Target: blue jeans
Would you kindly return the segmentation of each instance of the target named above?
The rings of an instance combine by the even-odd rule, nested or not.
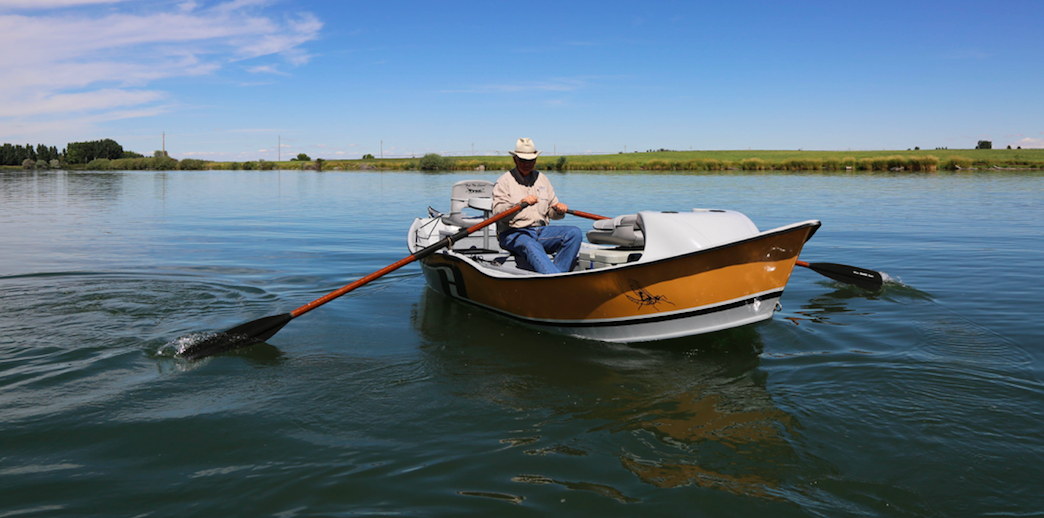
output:
[[[582,234],[579,228],[571,226],[543,226],[515,229],[499,234],[498,239],[501,247],[515,255],[518,267],[546,274],[571,271],[576,262],[582,239]],[[554,262],[548,258],[548,254],[554,254]]]

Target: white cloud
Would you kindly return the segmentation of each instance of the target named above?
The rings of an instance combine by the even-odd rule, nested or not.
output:
[[[288,22],[289,31],[271,32],[258,36],[251,35],[251,37],[240,41],[239,53],[243,59],[273,54],[281,53],[289,59],[292,64],[298,65],[306,63],[310,57],[302,52],[297,46],[315,38],[322,25],[314,16],[308,13],[304,13],[296,20]]]
[[[0,89],[0,137],[51,127],[56,118],[70,118],[82,123],[165,111],[158,103],[168,102],[170,95],[154,84],[162,79],[213,74],[229,63],[264,57],[279,57],[291,66],[305,64],[311,57],[300,47],[318,36],[323,24],[311,13],[267,15],[260,9],[268,0],[232,0],[206,9],[194,0],[179,3],[157,2],[150,12],[149,2],[135,2],[133,11],[119,1],[85,0],[0,0],[0,13],[22,9],[21,14],[0,14],[0,49],[0,69],[5,72]],[[286,74],[270,63],[253,66],[250,71]],[[91,4],[107,4],[100,9]]]
[[[1037,149],[1044,148],[1044,139],[1038,139],[1028,137],[1012,143],[1012,147],[1021,147],[1025,149],[1030,148]]]
[[[90,5],[97,4],[106,4],[122,2],[127,0],[0,0],[0,10],[37,10]]]
[[[290,74],[279,70],[273,65],[261,65],[258,66],[247,68],[247,71],[253,73],[264,73],[280,75],[286,76]]]
[[[118,120],[154,116],[169,111],[169,106],[159,105],[132,109],[120,109],[104,111],[87,115],[71,116],[67,115],[59,119],[53,118],[37,118],[30,121],[14,118],[10,121],[0,125],[0,141],[8,140],[11,136],[34,135],[71,134],[80,134],[88,132],[98,124]],[[59,142],[54,140],[41,139],[38,141]]]
[[[0,117],[16,117],[52,113],[72,113],[97,110],[103,110],[148,104],[160,100],[164,97],[162,93],[153,91],[141,90],[104,89],[90,92],[52,95],[48,97],[40,97],[33,102],[27,103],[0,105]]]

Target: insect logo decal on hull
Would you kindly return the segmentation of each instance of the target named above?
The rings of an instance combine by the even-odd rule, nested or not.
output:
[[[667,296],[661,295],[653,295],[649,292],[636,281],[632,279],[629,282],[632,292],[638,297],[633,297],[630,295],[626,295],[628,299],[638,305],[639,309],[647,306],[652,308],[657,311],[661,311],[656,306],[664,302],[673,306],[675,304],[667,300]]]

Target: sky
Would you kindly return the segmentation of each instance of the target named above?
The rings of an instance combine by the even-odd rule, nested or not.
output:
[[[303,152],[312,158],[349,159],[363,156],[504,155],[520,136],[532,138],[544,155],[617,153],[658,149],[691,150],[762,149],[849,150],[962,149],[988,139],[997,147],[1044,148],[1044,1],[709,1],[512,1],[122,0],[0,0],[0,142],[64,147],[69,142],[113,138],[127,149],[148,155],[164,147],[172,157],[228,161],[289,159]]]

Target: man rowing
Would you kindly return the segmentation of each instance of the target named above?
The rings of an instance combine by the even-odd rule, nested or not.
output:
[[[568,272],[575,266],[582,238],[580,229],[573,226],[549,226],[550,219],[562,219],[568,208],[566,204],[560,203],[548,178],[535,169],[539,154],[530,138],[519,138],[512,153],[515,167],[501,176],[495,184],[493,194],[493,213],[498,214],[524,201],[528,206],[511,217],[498,222],[498,239],[501,247],[514,254],[519,267],[545,274]],[[549,259],[548,254],[552,254],[554,259]]]

